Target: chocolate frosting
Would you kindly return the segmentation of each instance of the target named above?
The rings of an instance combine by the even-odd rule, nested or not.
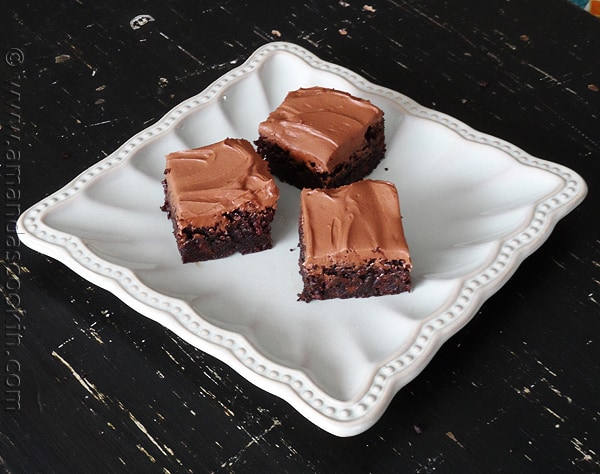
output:
[[[346,264],[360,264],[366,259],[403,260],[408,268],[412,266],[402,224],[399,201],[396,188],[391,182],[374,180],[363,180],[342,187],[330,189],[303,189],[301,193],[301,224],[304,237],[304,265],[318,265],[329,266],[340,261]]]
[[[369,101],[355,97],[345,92],[319,87],[314,87],[290,92],[280,106],[263,122],[259,125],[259,134],[268,140],[276,143],[282,148],[290,152],[293,157],[311,164],[317,172],[330,172],[351,153],[365,142],[365,134],[369,126],[381,120],[384,113]]]
[[[270,207],[275,209],[279,195],[279,190],[270,173],[266,164],[247,140],[229,138],[220,142],[199,148],[171,153],[166,158],[166,169],[167,199],[176,216],[180,228],[188,226],[197,227],[213,226],[220,220],[222,215],[235,209],[254,211]]]

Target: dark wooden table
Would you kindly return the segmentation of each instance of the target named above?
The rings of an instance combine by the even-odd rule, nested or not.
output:
[[[114,1],[61,0],[54,2],[16,1],[4,6],[0,20],[2,97],[0,174],[3,184],[3,325],[1,335],[0,471],[14,473],[95,472],[600,472],[600,210],[600,21],[564,0],[395,0],[381,0],[368,4],[350,1],[258,2]],[[256,388],[224,364],[194,348],[54,260],[29,249],[15,240],[14,215],[50,194],[171,109],[247,58],[257,47],[274,40],[295,42],[326,60],[346,66],[376,83],[402,92],[428,107],[445,112],[481,131],[498,136],[536,156],[568,166],[583,176],[590,188],[586,200],[558,224],[550,238],[482,308],[470,324],[445,344],[424,372],[397,394],[382,419],[365,434],[339,439],[313,426],[285,402]],[[154,19],[134,29],[130,21],[142,13]]]

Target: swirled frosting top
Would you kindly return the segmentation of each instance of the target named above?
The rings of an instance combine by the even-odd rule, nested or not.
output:
[[[180,227],[192,226],[197,227],[212,226],[220,220],[222,215],[235,209],[248,210],[259,210],[268,207],[276,208],[279,190],[270,173],[266,162],[262,159],[247,140],[228,138],[222,141],[204,147],[170,153],[166,158],[165,178],[167,187],[167,199]]]
[[[259,125],[259,135],[277,144],[292,155],[296,159],[308,163],[319,172],[330,172],[351,153],[366,141],[365,134],[369,126],[383,119],[383,112],[369,101],[355,97],[346,92],[320,87],[311,87],[289,92],[281,105],[270,114],[267,119]]]
[[[303,189],[301,193],[301,213],[300,224],[304,238],[304,266],[319,265],[329,266],[340,262],[346,264],[358,264],[370,259],[403,260],[408,268],[412,266],[402,224],[399,201],[396,187],[391,182],[375,180],[364,180],[337,188],[327,189]]]

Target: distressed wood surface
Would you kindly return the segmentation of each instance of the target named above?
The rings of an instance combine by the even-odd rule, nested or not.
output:
[[[3,323],[1,345],[0,470],[11,473],[60,472],[600,472],[600,229],[598,212],[600,180],[600,21],[564,0],[465,0],[457,3],[438,0],[379,0],[370,4],[336,1],[275,2],[199,1],[97,2],[60,0],[56,2],[13,2],[0,16],[2,99],[2,161],[0,170],[3,186]],[[219,361],[200,352],[55,261],[21,246],[14,233],[15,210],[29,207],[108,154],[133,135],[245,59],[254,49],[274,39],[295,42],[325,59],[353,69],[374,82],[402,92],[426,106],[448,113],[477,129],[504,139],[539,157],[568,166],[582,175],[589,185],[588,199],[558,224],[551,237],[481,309],[473,321],[443,347],[425,371],[395,397],[383,418],[366,433],[350,438],[336,438],[313,426],[284,402],[256,388]],[[129,23],[140,14],[151,15],[154,21]]]

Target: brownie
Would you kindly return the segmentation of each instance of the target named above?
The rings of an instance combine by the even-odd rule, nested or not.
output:
[[[268,161],[271,172],[280,179],[299,188],[331,188],[354,182],[366,176],[379,164],[385,153],[384,114],[380,109],[367,100],[355,97],[346,92],[318,87],[290,91],[282,103],[259,126],[259,137],[256,141],[257,151]]]
[[[412,263],[404,234],[397,191],[395,185],[386,181],[364,180],[333,189],[303,189],[301,193],[301,210],[299,220],[300,252],[299,265],[304,287],[298,298],[305,301],[339,298],[353,298],[396,294],[411,290],[411,277]]]
[[[167,213],[172,222],[176,241],[183,263],[222,258],[238,252],[246,254],[272,248],[271,226],[280,192],[268,169],[266,162],[258,155],[249,141],[229,138],[219,142],[198,148],[170,153],[166,158],[165,178],[163,182],[165,201],[161,209]]]

